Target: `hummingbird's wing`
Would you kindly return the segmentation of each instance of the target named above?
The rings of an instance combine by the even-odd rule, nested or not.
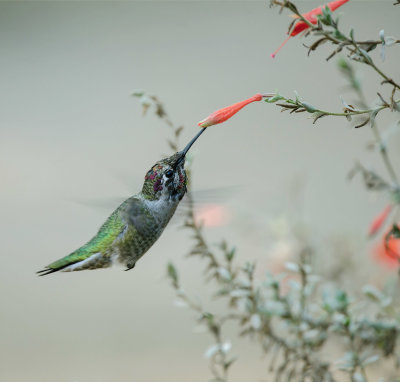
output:
[[[154,228],[157,223],[150,211],[145,207],[144,202],[134,197],[131,197],[129,201],[125,210],[126,218],[130,225],[132,225],[139,234],[144,237],[153,235]]]
[[[113,243],[124,231],[127,225],[120,212],[125,203],[125,202],[117,209],[111,215],[101,227],[95,236],[87,243],[75,251],[68,255],[48,265],[44,270],[37,272],[42,276],[61,270],[69,266],[89,260],[89,258],[93,257],[93,262],[97,262],[91,267],[88,263],[88,268],[96,268],[109,266],[111,263],[111,258],[110,248]]]
[[[153,228],[156,222],[153,216],[145,206],[142,200],[139,199],[135,196],[129,198],[123,197],[102,198],[86,200],[81,198],[70,198],[69,201],[90,207],[108,209],[115,208],[115,206],[121,204],[122,200],[126,199],[125,205],[120,207],[121,213],[124,217],[126,221],[134,227],[138,233],[144,236],[151,234]]]

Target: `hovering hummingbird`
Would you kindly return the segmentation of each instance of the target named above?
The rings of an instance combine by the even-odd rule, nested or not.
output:
[[[186,192],[186,173],[184,168],[185,156],[192,145],[205,130],[205,127],[189,142],[183,150],[157,162],[147,173],[141,192],[127,199],[113,212],[91,240],[70,254],[48,265],[45,269],[38,272],[41,276],[60,271],[75,271],[110,267],[115,261],[127,266],[126,270],[132,269],[140,258],[145,254],[161,235]]]

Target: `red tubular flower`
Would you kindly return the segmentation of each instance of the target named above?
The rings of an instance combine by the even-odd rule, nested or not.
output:
[[[198,127],[199,126],[203,128],[224,122],[230,118],[244,107],[250,103],[257,101],[261,101],[264,97],[260,94],[257,94],[252,97],[248,99],[218,110],[209,115],[208,117],[198,123]]]
[[[400,239],[392,236],[388,238],[386,237],[388,233],[386,233],[373,249],[373,254],[375,258],[379,263],[392,269],[398,269],[400,265]]]
[[[383,209],[383,211],[376,216],[371,223],[368,232],[368,236],[372,236],[377,233],[385,222],[390,213],[392,209],[392,205],[390,204]]]
[[[323,6],[320,6],[306,13],[302,14],[303,17],[312,24],[317,24],[317,15],[322,15],[323,8],[327,6],[332,11],[334,11],[349,0],[335,0]],[[295,36],[310,27],[306,22],[300,20],[295,23],[294,27],[289,35],[274,53],[271,54],[271,57],[274,58],[279,50],[284,46],[291,37]],[[296,14],[294,18],[299,18]]]

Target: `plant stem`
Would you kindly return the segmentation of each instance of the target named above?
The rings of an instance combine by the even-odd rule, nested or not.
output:
[[[399,186],[399,180],[389,157],[386,146],[383,141],[379,130],[376,122],[371,124],[372,131],[379,146],[379,149],[384,163],[390,176],[392,181],[398,188]],[[361,87],[354,90],[358,95],[363,106],[367,108],[367,101]],[[354,73],[351,73],[351,80],[354,81],[355,79]]]
[[[374,122],[372,125],[372,130],[376,140],[379,145],[379,150],[381,154],[383,161],[392,180],[395,183],[396,187],[399,187],[399,181],[396,173],[391,162],[387,151],[386,146],[383,142],[381,135],[377,126]]]

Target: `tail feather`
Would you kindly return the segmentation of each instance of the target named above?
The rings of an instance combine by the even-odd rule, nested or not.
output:
[[[125,205],[125,201],[118,209],[113,212],[107,220],[100,228],[96,235],[88,242],[70,254],[50,264],[44,269],[36,273],[40,276],[47,275],[61,270],[70,271],[74,271],[86,269],[92,269],[109,267],[111,264],[111,259],[110,257],[112,252],[111,248],[112,244],[124,230],[126,226],[126,224],[120,216],[120,208]]]
[[[44,269],[37,272],[39,276],[43,276],[59,271],[78,271],[82,270],[102,268],[106,268],[112,265],[112,259],[108,256],[104,256],[100,253],[95,253],[86,258],[82,260],[78,258],[68,256],[53,263],[48,266]]]
[[[59,271],[65,268],[78,262],[80,261],[77,261],[72,263],[66,264],[63,266],[62,266],[55,268],[46,267],[46,268],[40,271],[37,271],[38,276],[43,276],[48,275],[55,272]]]

